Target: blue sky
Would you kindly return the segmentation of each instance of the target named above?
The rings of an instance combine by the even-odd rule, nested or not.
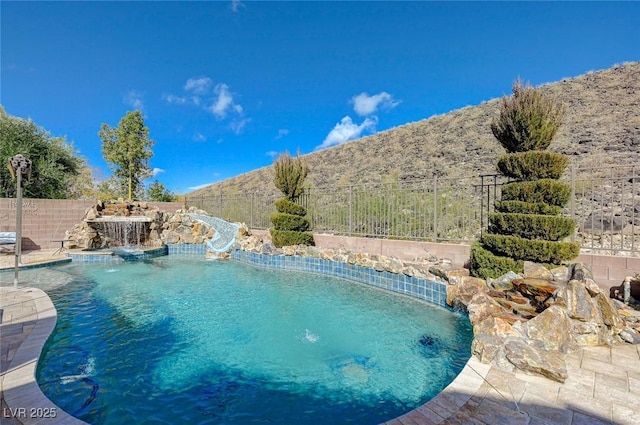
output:
[[[611,67],[618,63],[640,60],[640,3],[634,2],[335,2],[266,2],[214,1],[190,2],[15,2],[1,1],[0,102],[9,114],[33,120],[56,136],[65,136],[103,179],[111,175],[101,155],[100,124],[116,125],[128,110],[141,109],[155,145],[150,163],[161,182],[174,192],[181,193],[271,164],[276,154],[286,150],[305,154],[507,94],[517,76],[536,85]]]

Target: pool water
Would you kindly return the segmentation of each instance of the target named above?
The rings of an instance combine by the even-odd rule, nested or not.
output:
[[[45,347],[38,366],[37,379],[43,392],[62,409],[92,424],[343,424],[373,424],[383,422],[413,409],[436,395],[458,374],[470,356],[472,329],[466,317],[439,307],[344,280],[302,273],[265,270],[231,261],[221,262],[186,256],[171,256],[145,261],[114,264],[71,264],[44,270],[25,271],[24,283],[46,290],[58,310],[58,325]]]

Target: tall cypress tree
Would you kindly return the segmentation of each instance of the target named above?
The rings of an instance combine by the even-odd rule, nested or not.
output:
[[[495,212],[490,214],[488,232],[472,246],[471,255],[472,274],[485,278],[495,278],[511,270],[521,272],[525,260],[548,264],[557,264],[575,258],[579,253],[579,244],[562,241],[574,231],[575,221],[560,215],[571,194],[569,186],[559,180],[568,164],[568,158],[564,155],[546,151],[561,125],[565,114],[565,108],[554,99],[529,85],[524,86],[519,80],[514,83],[512,96],[502,98],[499,116],[492,121],[491,128],[494,135],[507,152],[499,160],[497,166],[499,172],[513,181],[503,186],[501,200],[495,203]]]

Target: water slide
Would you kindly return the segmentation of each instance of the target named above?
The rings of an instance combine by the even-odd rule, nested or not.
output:
[[[209,251],[218,253],[227,252],[235,241],[235,236],[240,225],[232,223],[219,218],[201,214],[190,213],[189,216],[211,226],[216,232],[215,236],[206,243]]]

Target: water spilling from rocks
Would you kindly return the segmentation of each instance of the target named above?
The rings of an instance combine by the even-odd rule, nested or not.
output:
[[[99,232],[103,234],[105,240],[105,244],[110,247],[121,246],[126,247],[130,247],[134,246],[138,247],[146,244],[149,228],[150,220],[133,220],[125,218],[121,218],[117,220],[105,220],[94,222],[97,226]]]

